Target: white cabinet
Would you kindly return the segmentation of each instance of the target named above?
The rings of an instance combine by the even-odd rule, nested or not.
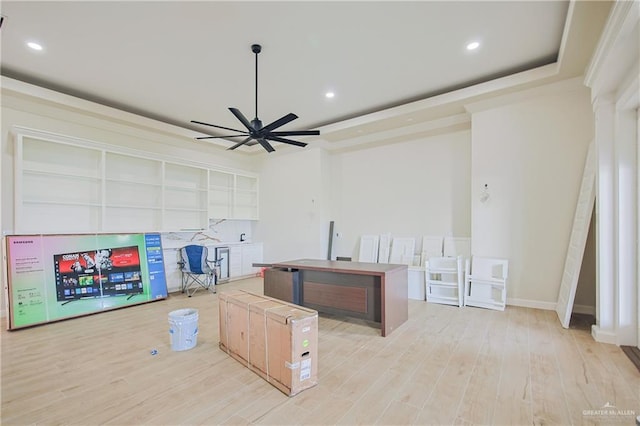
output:
[[[253,263],[263,263],[263,243],[251,243],[242,246],[242,275],[255,275],[259,272],[260,268],[252,267]]]
[[[162,229],[162,162],[138,157],[107,152],[105,156],[105,183],[103,225],[101,230],[110,232],[149,231]]]
[[[233,217],[236,219],[243,219],[254,220],[258,219],[258,181],[256,177],[241,175],[237,174],[235,177],[235,192]]]
[[[164,249],[163,252],[165,272],[167,287],[168,292],[176,292],[181,290],[182,275],[178,263],[178,249]]]
[[[262,263],[263,259],[263,243],[245,243],[243,244],[233,244],[229,246],[229,274],[231,279],[235,279],[254,275],[259,272],[259,268],[254,268],[252,263]]]
[[[215,171],[210,171],[209,176],[209,192],[208,213],[210,218],[217,219],[232,218],[234,175],[230,173]]]
[[[210,171],[209,176],[209,217],[213,219],[220,219],[224,218],[233,219],[258,220],[258,177],[217,171]]]
[[[242,276],[242,246],[238,245],[231,245],[229,251],[229,275],[231,279],[236,278]]]
[[[66,232],[70,230],[77,232],[90,232],[102,227],[103,158],[102,151],[65,144],[57,144],[53,151],[50,143],[36,138],[26,137],[16,145],[17,158],[22,160],[16,162],[15,197],[15,230],[23,232]]]
[[[260,268],[253,268],[253,263],[263,263],[263,243],[249,243],[239,244],[235,244],[229,244],[229,278],[232,280],[255,276],[260,270]],[[176,292],[180,290],[181,286],[181,273],[178,264],[178,250],[175,248],[166,248],[163,250],[167,287],[169,292]],[[216,246],[208,246],[209,250],[209,258],[213,260],[213,254]]]
[[[199,229],[208,227],[207,187],[207,170],[200,168],[169,163],[165,163],[163,195],[163,204],[164,210],[163,224],[165,229]]]
[[[229,172],[158,157],[153,154],[109,146],[93,142],[16,127],[15,140],[16,155],[15,172],[15,215],[14,232],[27,233],[178,231],[208,229],[210,219],[258,219],[258,178],[249,174]]]

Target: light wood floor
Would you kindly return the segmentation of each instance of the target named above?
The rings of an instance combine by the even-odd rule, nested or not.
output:
[[[640,374],[618,347],[594,342],[586,327],[562,329],[554,312],[512,307],[503,312],[472,308],[460,308],[411,300],[409,321],[385,338],[369,323],[321,315],[319,325],[319,385],[290,399],[218,348],[218,296],[201,291],[191,298],[172,293],[168,300],[12,332],[2,330],[1,369],[1,425],[46,424],[66,425],[291,424],[505,424],[633,424],[640,413]],[[172,352],[168,332],[168,312],[187,307],[199,309],[198,345],[190,351]],[[262,280],[257,278],[219,285],[219,291],[236,288],[262,292]]]

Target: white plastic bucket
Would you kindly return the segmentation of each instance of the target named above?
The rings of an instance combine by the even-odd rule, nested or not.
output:
[[[198,311],[195,309],[186,308],[170,312],[168,318],[170,326],[169,331],[172,351],[182,351],[191,349],[196,346],[197,342],[198,326]]]

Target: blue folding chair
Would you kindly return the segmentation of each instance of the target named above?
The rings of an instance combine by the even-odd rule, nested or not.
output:
[[[179,250],[179,255],[180,259],[178,262],[182,275],[181,291],[191,297],[200,287],[215,293],[216,292],[215,285],[216,286],[220,259],[213,261],[208,260],[208,250],[206,246],[196,245],[187,245]]]

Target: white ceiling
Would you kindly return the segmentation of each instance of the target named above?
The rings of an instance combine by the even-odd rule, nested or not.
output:
[[[216,134],[214,129],[190,124],[191,119],[239,129],[243,128],[227,107],[238,107],[250,121],[255,116],[255,58],[249,47],[256,42],[264,46],[259,58],[258,114],[265,125],[292,111],[300,118],[277,130],[321,129],[322,136],[293,138],[338,149],[383,142],[379,137],[366,139],[366,135],[396,129],[392,141],[403,134],[397,128],[410,127],[404,134],[428,132],[443,125],[460,125],[463,120],[450,117],[464,112],[459,102],[582,74],[610,9],[610,2],[518,1],[307,2],[128,1],[118,2],[2,1],[1,74],[186,128]],[[533,69],[498,86],[487,87],[476,84]],[[26,48],[26,41],[36,41],[45,47],[40,53]],[[464,88],[454,101],[437,95]],[[480,41],[480,48],[470,52],[464,48],[469,41]],[[257,145],[243,152],[263,152]],[[221,147],[232,146],[232,141],[220,140]],[[336,92],[333,99],[324,98],[327,91]],[[204,136],[202,132],[189,132],[191,136]],[[276,150],[285,147],[275,142]]]

